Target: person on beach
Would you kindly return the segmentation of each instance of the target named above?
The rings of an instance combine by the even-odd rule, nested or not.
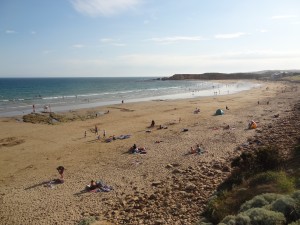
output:
[[[60,166],[56,168],[61,177],[61,180],[63,180],[64,176],[63,177],[65,168],[62,166]]]
[[[89,189],[90,191],[94,190],[98,188],[98,184],[93,180],[91,180],[91,183]]]
[[[106,130],[103,130],[103,136],[105,139],[106,135]]]
[[[196,146],[196,150],[198,154],[201,154],[205,152],[200,146],[198,143]]]
[[[150,127],[154,127],[155,125],[155,121],[153,119],[150,126]]]
[[[33,113],[35,113],[35,105],[34,104],[32,105],[33,109]]]
[[[95,126],[95,134],[99,135],[98,134],[98,128],[96,124]]]
[[[191,154],[192,154],[196,153],[196,149],[195,149],[192,147],[191,146],[190,153]]]
[[[253,120],[251,120],[248,125],[248,129],[256,129],[257,127],[257,125],[255,121]]]

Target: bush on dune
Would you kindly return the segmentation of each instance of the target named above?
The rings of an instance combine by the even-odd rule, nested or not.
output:
[[[252,208],[236,216],[231,216],[225,217],[221,223],[218,225],[234,225],[238,224],[245,225],[284,225],[286,224],[286,220],[283,214],[279,212],[276,212],[272,211],[262,208]]]

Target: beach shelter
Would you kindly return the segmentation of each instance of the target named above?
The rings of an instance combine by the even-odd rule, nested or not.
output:
[[[220,109],[217,109],[215,114],[218,115],[223,115],[224,113],[224,111]]]

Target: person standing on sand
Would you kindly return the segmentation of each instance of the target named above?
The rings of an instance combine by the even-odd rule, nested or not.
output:
[[[60,166],[56,168],[61,177],[61,180],[63,180],[64,176],[63,176],[65,168],[62,166]]]
[[[103,130],[103,136],[105,139],[106,135],[106,130]]]
[[[96,124],[95,126],[95,134],[99,135],[98,134],[98,128]]]
[[[35,113],[35,105],[34,104],[32,105],[33,109],[33,113]]]
[[[86,138],[87,134],[86,130],[84,133],[84,137]]]

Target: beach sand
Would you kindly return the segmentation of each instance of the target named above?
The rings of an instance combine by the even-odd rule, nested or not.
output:
[[[70,112],[80,114],[110,111],[93,119],[61,123],[53,125],[24,123],[17,118],[0,118],[0,223],[8,225],[15,224],[77,224],[82,219],[88,216],[96,216],[100,225],[109,220],[112,224],[190,224],[197,219],[197,214],[191,219],[176,217],[176,223],[172,219],[172,214],[168,221],[146,216],[130,221],[135,213],[126,211],[126,204],[137,196],[147,196],[143,200],[156,193],[157,189],[174,180],[174,166],[178,171],[188,169],[200,169],[204,166],[208,167],[214,163],[218,163],[223,166],[229,165],[231,159],[240,153],[236,148],[245,142],[247,138],[255,135],[256,130],[248,130],[247,125],[250,120],[255,120],[259,128],[274,121],[274,114],[284,117],[299,98],[299,89],[291,91],[292,83],[272,82],[263,82],[260,87],[232,95],[217,96],[180,100],[154,101],[135,103],[127,103],[116,105]],[[198,190],[203,205],[196,209],[200,213],[208,197],[212,194],[215,188],[229,173],[224,170],[219,174],[209,174],[203,178],[203,185],[211,184],[211,187],[206,187]],[[115,188],[112,192],[80,193],[92,179],[101,180]],[[48,188],[44,186],[45,182],[60,177],[55,168],[61,165],[65,167],[65,183]],[[147,154],[143,155],[128,154],[128,150],[134,143],[147,149]],[[130,138],[122,140],[115,140],[109,143],[103,142],[103,130],[106,130],[106,137],[113,135],[117,136],[131,134]],[[207,151],[203,155],[185,154],[198,143]],[[221,116],[213,115],[219,107],[226,113]],[[102,141],[97,140],[97,135],[93,132],[96,124]],[[155,120],[155,128],[149,128],[151,120]],[[195,108],[200,108],[201,113],[193,114]],[[159,125],[167,126],[167,129],[157,129]],[[224,129],[228,124],[231,129]],[[88,137],[83,137],[86,130]],[[115,205],[123,205],[123,209]],[[185,127],[188,131],[182,132]],[[229,110],[224,109],[227,105]]]

